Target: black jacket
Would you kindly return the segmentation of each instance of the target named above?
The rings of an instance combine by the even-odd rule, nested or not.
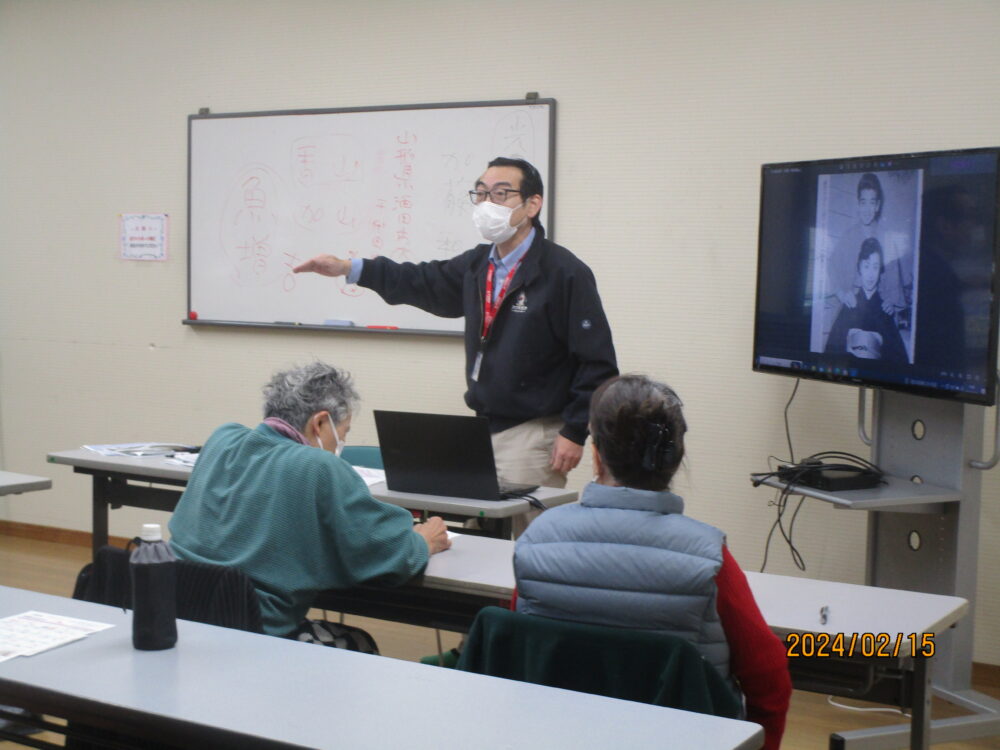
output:
[[[618,372],[610,330],[591,270],[566,249],[546,239],[540,226],[511,283],[486,340],[482,341],[483,298],[491,244],[482,244],[449,260],[400,264],[383,257],[365,261],[358,284],[374,290],[389,304],[410,304],[441,317],[465,317],[467,404],[478,414],[489,417],[494,432],[534,418],[559,415],[565,423],[560,434],[581,445],[586,439],[590,396],[597,386]],[[477,382],[472,379],[472,369],[481,348],[484,353]]]

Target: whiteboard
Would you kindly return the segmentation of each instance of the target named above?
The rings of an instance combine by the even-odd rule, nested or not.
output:
[[[454,334],[462,331],[464,320],[440,318],[407,305],[388,306],[374,291],[316,274],[292,274],[291,268],[321,252],[352,258],[388,257],[394,260],[418,262],[452,257],[483,242],[472,222],[468,193],[490,160],[500,155],[526,159],[538,169],[548,192],[554,170],[554,99],[344,109],[189,115],[189,194],[188,311],[185,324],[315,327],[333,330],[372,330]],[[546,227],[552,231],[552,204],[546,201]]]

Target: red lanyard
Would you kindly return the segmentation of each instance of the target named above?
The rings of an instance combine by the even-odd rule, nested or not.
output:
[[[482,337],[485,342],[498,310],[504,299],[511,281],[523,259],[523,254],[507,275],[499,292],[495,304],[493,300],[493,284],[495,264],[490,262],[486,279]]]

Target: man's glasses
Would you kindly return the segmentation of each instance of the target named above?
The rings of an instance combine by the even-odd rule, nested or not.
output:
[[[468,191],[470,199],[473,204],[480,204],[489,198],[493,203],[503,204],[511,193],[523,194],[520,190],[502,187],[496,187],[488,191],[480,189]]]

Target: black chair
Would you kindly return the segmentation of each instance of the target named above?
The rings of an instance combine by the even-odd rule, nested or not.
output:
[[[258,595],[250,578],[237,568],[186,561],[177,561],[176,592],[177,618],[257,633],[263,633]],[[125,608],[131,608],[131,582],[129,566],[130,553],[124,549],[105,545],[99,549],[93,561],[84,566],[78,575],[73,594],[74,599]],[[140,748],[144,750],[163,750],[166,746],[150,741],[143,741],[109,730],[90,727],[70,721],[66,727],[66,748],[73,750],[96,750],[100,748]]]
[[[694,645],[680,637],[646,631],[599,626],[518,613],[496,607],[484,607],[478,614],[469,632],[457,668],[466,671],[730,718],[740,718],[743,712],[741,698],[730,683],[704,659]]]
[[[177,561],[177,617],[182,619],[257,633],[263,633],[258,595],[250,578],[237,568],[187,561]],[[77,578],[72,598],[125,608],[131,607],[131,586],[129,570],[129,551],[117,547],[105,546],[98,551],[93,562],[84,566]]]

